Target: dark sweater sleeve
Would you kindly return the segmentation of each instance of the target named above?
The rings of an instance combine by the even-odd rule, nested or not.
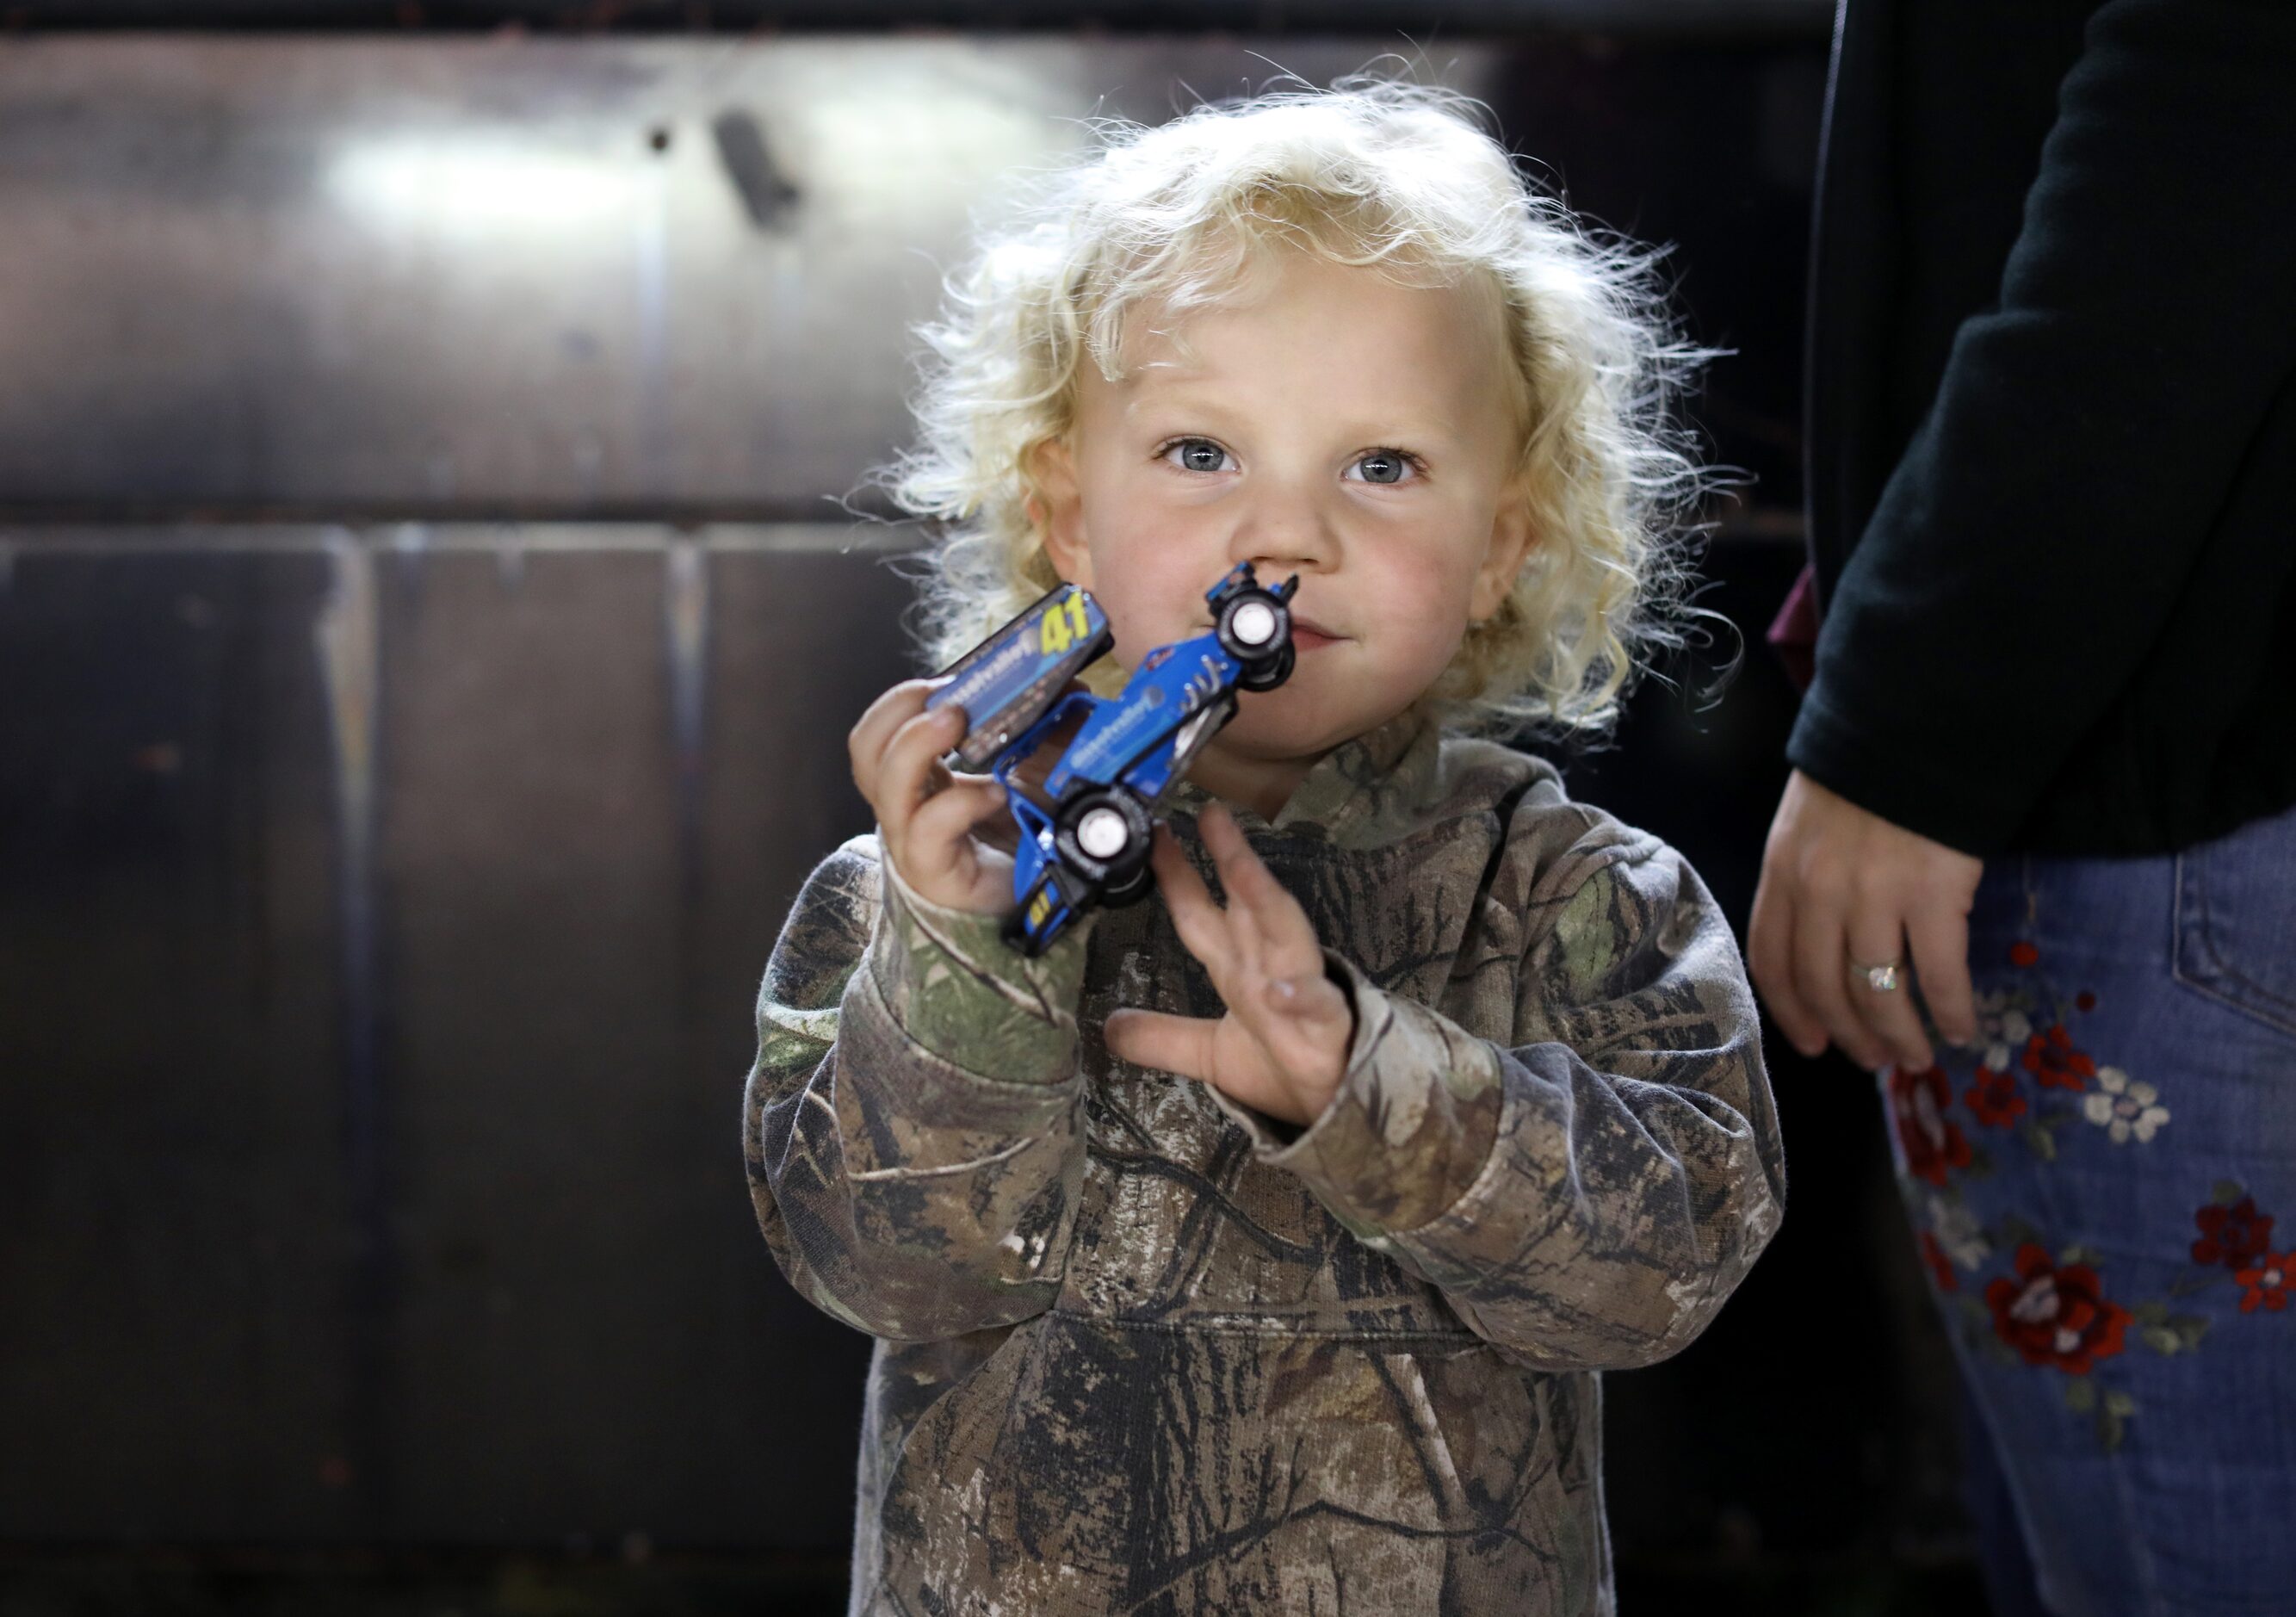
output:
[[[1815,780],[1895,823],[1981,858],[1998,853],[2144,660],[2177,598],[2259,423],[2296,357],[2296,21],[2287,0],[2112,0],[2092,17],[2082,54],[2068,76],[1997,305],[1961,325],[1931,411],[1912,440],[1827,604],[1816,677],[1788,746],[1792,761]]]

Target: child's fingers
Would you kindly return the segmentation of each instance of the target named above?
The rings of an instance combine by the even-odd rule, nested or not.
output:
[[[964,734],[964,718],[961,710],[943,709],[917,714],[898,727],[885,748],[878,773],[879,794],[871,800],[882,825],[895,836],[904,835],[908,820],[950,777],[939,759]]]
[[[1111,1053],[1133,1064],[1168,1071],[1208,1082],[1215,1072],[1214,1037],[1218,1023],[1210,1020],[1128,1008],[1111,1013],[1104,1025],[1104,1036]]]
[[[962,707],[953,704],[928,710],[924,702],[941,681],[907,681],[882,696],[857,726],[848,744],[855,755],[856,781],[873,805],[881,806],[887,798],[900,795],[901,785],[888,776],[907,748],[924,746],[932,759],[957,746],[969,728],[969,720]]]
[[[876,780],[881,771],[883,753],[896,731],[922,710],[932,688],[932,681],[911,680],[896,685],[875,698],[849,734],[849,759],[855,783],[865,797],[873,804],[877,797]]]
[[[1242,946],[1272,978],[1288,978],[1321,971],[1321,942],[1303,908],[1273,875],[1224,807],[1213,804],[1203,817],[1206,844],[1212,852],[1229,901],[1230,923]]]
[[[1151,849],[1151,866],[1177,932],[1185,947],[1218,978],[1226,973],[1234,952],[1226,917],[1211,898],[1208,887],[1188,862],[1169,829],[1160,825],[1154,828]]]
[[[915,810],[907,822],[902,853],[921,869],[945,870],[955,863],[955,852],[977,824],[996,812],[1005,802],[1005,789],[993,778],[950,776],[948,784]]]
[[[1248,1106],[1290,1122],[1305,1123],[1309,1117],[1273,1071],[1263,1069],[1223,1072],[1218,1070],[1217,1046],[1218,1022],[1134,1009],[1113,1012],[1103,1027],[1110,1051],[1126,1061],[1205,1083]]]
[[[1265,946],[1250,907],[1240,901],[1238,890],[1239,866],[1254,859],[1226,806],[1215,802],[1208,806],[1199,819],[1199,833],[1221,880],[1225,907],[1219,911],[1230,944],[1231,966],[1235,969],[1260,960]],[[1224,997],[1229,997],[1234,984],[1222,981],[1214,973]]]
[[[1311,978],[1277,978],[1267,981],[1261,995],[1260,1014],[1247,1022],[1281,1066],[1299,1079],[1331,1075],[1335,1063],[1343,1066],[1355,1021],[1347,993],[1320,973]]]

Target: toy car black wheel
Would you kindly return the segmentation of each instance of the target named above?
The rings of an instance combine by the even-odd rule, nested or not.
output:
[[[1275,689],[1286,682],[1295,669],[1297,655],[1296,646],[1287,642],[1272,661],[1244,664],[1239,673],[1237,682],[1239,688],[1248,692],[1261,693]]]
[[[1061,807],[1055,818],[1055,847],[1064,863],[1101,887],[1103,903],[1111,892],[1127,888],[1146,870],[1152,824],[1145,806],[1126,791],[1091,787],[1070,797]]]
[[[1154,886],[1152,873],[1144,864],[1123,882],[1111,884],[1103,890],[1100,902],[1103,907],[1111,909],[1128,907],[1142,901],[1149,896]]]
[[[1291,642],[1291,620],[1286,603],[1271,592],[1254,587],[1242,587],[1220,604],[1215,629],[1221,647],[1240,663],[1248,667],[1269,665]]]

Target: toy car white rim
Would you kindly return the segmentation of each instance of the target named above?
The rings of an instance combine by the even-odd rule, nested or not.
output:
[[[1133,838],[1131,830],[1123,815],[1115,809],[1103,807],[1091,809],[1083,816],[1077,826],[1076,836],[1078,847],[1094,859],[1108,860],[1123,852]]]
[[[1266,644],[1275,637],[1277,631],[1276,612],[1266,603],[1254,600],[1240,604],[1229,621],[1229,629],[1235,640],[1246,645],[1258,646]]]

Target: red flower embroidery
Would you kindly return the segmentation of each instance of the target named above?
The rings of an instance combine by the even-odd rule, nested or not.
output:
[[[2076,997],[2076,1006],[2083,1013],[2092,1012],[2096,1003],[2096,998],[2093,991],[2082,990]]]
[[[2021,968],[2030,968],[2037,963],[2039,956],[2038,948],[2030,941],[2019,940],[2011,946],[2009,956],[2013,964]]]
[[[2016,1091],[2015,1081],[2010,1074],[1981,1065],[1975,1071],[1976,1082],[1963,1094],[1966,1104],[1980,1122],[1992,1127],[2005,1127],[2028,1110],[2026,1100]]]
[[[2289,1288],[2296,1283],[2296,1252],[2276,1253],[2267,1252],[2253,1267],[2238,1269],[2234,1277],[2244,1289],[2239,1306],[2243,1313],[2254,1312],[2259,1306],[2275,1312],[2287,1308]]]
[[[2121,1353],[2130,1312],[2102,1297],[2100,1278],[2091,1268],[2081,1264],[2053,1265],[2047,1251],[2034,1242],[2021,1244],[2015,1256],[2016,1278],[1996,1278],[1985,1293],[1997,1334],[2019,1352],[2028,1366],[2054,1366],[2070,1375],[2087,1375],[2095,1361]]]
[[[2097,1070],[2094,1059],[2073,1047],[2069,1035],[2062,1023],[2055,1023],[2044,1033],[2035,1033],[2029,1038],[2020,1063],[2043,1085],[2080,1092],[2087,1088],[2087,1080],[2095,1075]]]
[[[2194,1243],[2191,1251],[2194,1262],[2212,1266],[2220,1263],[2238,1270],[2267,1251],[2275,1220],[2270,1215],[2259,1215],[2251,1197],[2244,1197],[2230,1207],[2213,1204],[2199,1209],[2194,1218],[2202,1237]]]
[[[1931,1231],[1924,1230],[1919,1235],[1923,1257],[1939,1290],[1948,1293],[1958,1292],[1958,1280],[1950,1261]]]
[[[1890,1083],[1892,1110],[1909,1173],[1942,1188],[1949,1169],[1965,1167],[1972,1159],[1972,1146],[1960,1129],[1942,1115],[1952,1100],[1949,1082],[1941,1070],[1934,1066],[1917,1072],[1893,1071]]]

